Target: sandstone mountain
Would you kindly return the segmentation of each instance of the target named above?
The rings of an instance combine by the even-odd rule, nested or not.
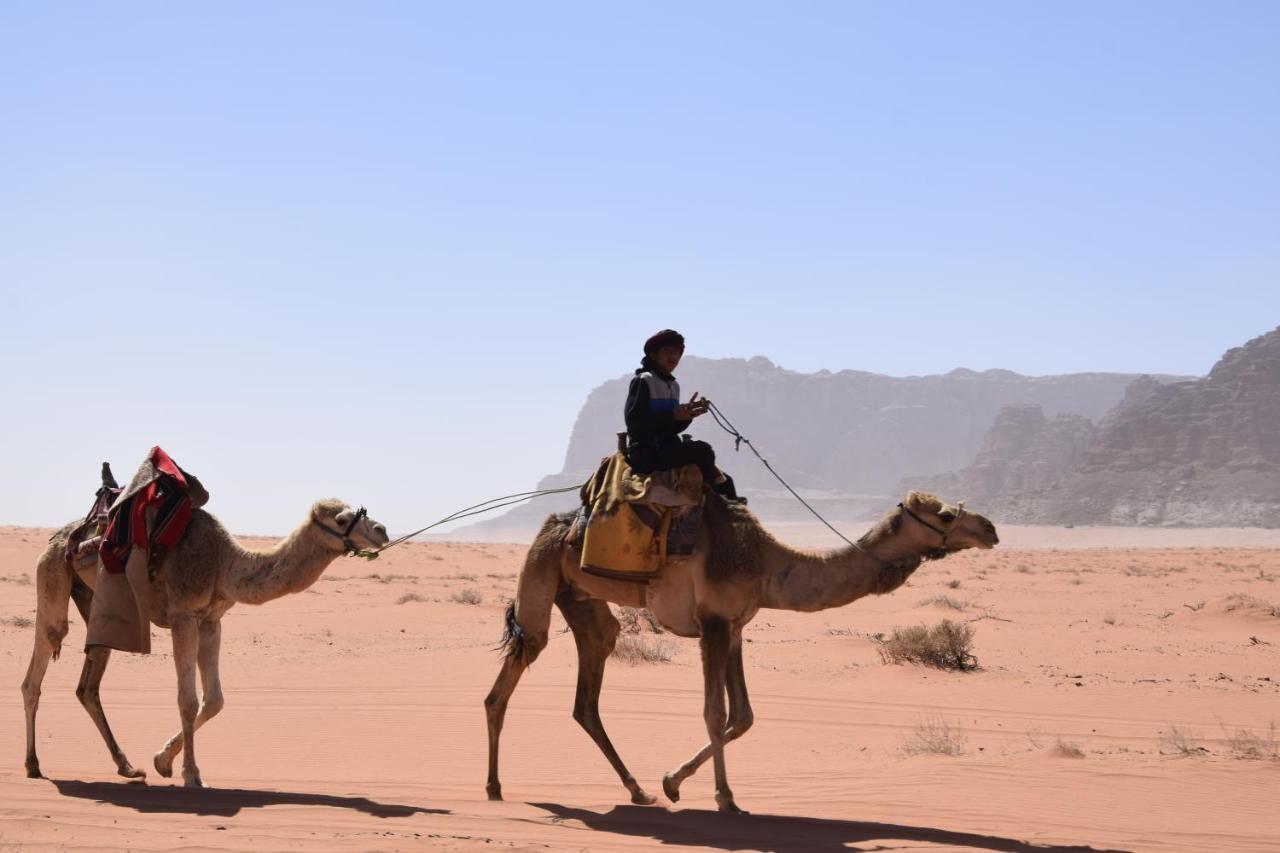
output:
[[[1280,526],[1280,332],[1280,327],[1227,352],[1204,379],[1163,384],[1144,378],[1130,386],[1119,406],[1099,423],[1078,461],[1050,484],[1004,481],[990,507],[998,516],[1013,521],[1053,524],[1091,524],[1187,526]],[[1021,453],[1001,451],[996,465],[1017,467]],[[988,443],[999,443],[993,434]]]
[[[706,359],[689,356],[677,371],[686,399],[695,390],[714,400],[734,423],[796,488],[822,511],[843,519],[875,517],[896,496],[904,473],[957,470],[984,452],[993,464],[1006,452],[983,444],[998,412],[1010,404],[1032,408],[1053,427],[1028,452],[1061,455],[1060,444],[1078,441],[1083,421],[1094,422],[1116,406],[1139,376],[1135,374],[1092,373],[1031,377],[1004,370],[975,371],[961,368],[940,375],[893,377],[852,370],[800,373],[777,366],[767,359]],[[615,449],[615,434],[624,428],[622,410],[630,374],[605,382],[589,393],[573,427],[562,471],[542,479],[539,488],[584,481],[601,457]],[[745,449],[735,455],[733,440],[706,415],[689,430],[695,437],[713,443],[720,461],[751,500],[753,509],[767,519],[797,519],[809,517]],[[557,496],[467,529],[465,534],[484,537],[525,536],[550,511],[574,505],[573,497]],[[1028,463],[1012,482],[1041,485],[1047,475]]]

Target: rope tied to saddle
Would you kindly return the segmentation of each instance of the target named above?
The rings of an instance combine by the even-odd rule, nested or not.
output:
[[[856,550],[873,559],[880,560],[864,549],[861,545],[845,536],[804,499],[792,487],[773,467],[748,438],[740,432],[714,402],[707,401],[708,411],[717,425],[723,430],[733,436],[735,453],[744,443],[764,466],[787,490],[802,505],[838,537]]]

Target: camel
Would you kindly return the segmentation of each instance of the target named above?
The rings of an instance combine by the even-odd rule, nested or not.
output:
[[[194,733],[222,709],[224,702],[218,669],[222,617],[235,603],[260,604],[309,588],[336,558],[357,548],[377,548],[389,542],[385,527],[337,499],[323,499],[313,505],[306,521],[275,547],[261,552],[244,548],[234,540],[216,518],[202,509],[195,509],[183,538],[154,567],[150,596],[151,622],[171,630],[177,678],[181,729],[154,755],[154,766],[161,775],[169,778],[177,752],[184,752],[182,775],[186,787],[203,787],[194,752]],[[37,613],[33,654],[22,686],[27,738],[26,771],[30,778],[42,777],[35,747],[35,718],[48,661],[58,657],[68,630],[68,602],[72,599],[88,624],[97,564],[96,554],[73,567],[65,557],[67,538],[80,520],[57,531],[37,563]],[[145,771],[135,768],[124,755],[110,730],[98,693],[111,650],[104,646],[89,646],[76,694],[100,731],[121,777],[145,779]],[[197,702],[196,669],[202,681],[203,699]]]
[[[753,719],[745,682],[741,631],[762,608],[810,612],[843,606],[867,595],[887,594],[901,586],[922,563],[967,548],[989,549],[999,543],[994,525],[987,519],[924,493],[912,492],[852,546],[824,554],[795,551],[768,534],[750,511],[707,492],[701,532],[692,556],[669,563],[660,579],[644,584],[586,574],[579,568],[580,551],[565,541],[574,513],[550,515],[532,544],[519,577],[516,598],[506,612],[503,664],[485,704],[489,740],[487,792],[490,800],[502,800],[498,769],[499,741],[508,704],[522,674],[547,644],[552,603],[558,606],[573,633],[578,653],[578,682],[573,715],[609,761],[637,805],[656,803],[627,769],[605,731],[598,708],[605,663],[615,645],[620,626],[607,603],[647,607],[665,629],[680,637],[699,638],[704,677],[704,719],[710,741],[696,755],[663,778],[663,791],[673,803],[680,799],[680,785],[710,757],[714,759],[715,799],[721,812],[740,813],[726,776],[724,747],[750,729]]]

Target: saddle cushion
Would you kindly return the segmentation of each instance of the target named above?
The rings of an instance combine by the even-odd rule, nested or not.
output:
[[[643,581],[658,577],[668,558],[692,553],[701,514],[703,481],[700,470],[694,465],[643,475],[634,473],[623,454],[618,453],[605,459],[582,490],[583,506],[569,534],[575,538],[580,534],[582,551],[581,566],[584,572],[612,578]]]

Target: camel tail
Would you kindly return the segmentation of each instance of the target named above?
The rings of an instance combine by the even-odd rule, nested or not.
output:
[[[525,652],[525,635],[516,618],[515,603],[513,602],[507,606],[504,616],[504,628],[500,643],[497,650],[501,651],[505,657],[523,659]]]

